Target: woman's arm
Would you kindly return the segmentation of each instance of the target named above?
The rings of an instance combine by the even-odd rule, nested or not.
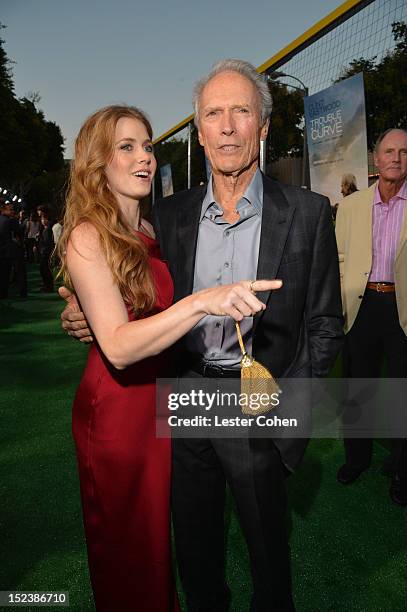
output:
[[[182,337],[205,315],[229,315],[239,321],[245,316],[253,315],[265,307],[250,290],[248,281],[225,286],[220,286],[198,292],[181,300],[163,312],[137,321],[129,322],[126,307],[103,254],[97,231],[90,223],[82,223],[73,230],[67,248],[67,266],[84,313],[91,329],[107,359],[118,369],[124,368],[130,364],[159,353]],[[256,281],[256,290],[260,291],[280,288],[282,281]]]

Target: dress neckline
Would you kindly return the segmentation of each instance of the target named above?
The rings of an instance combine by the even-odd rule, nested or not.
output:
[[[149,234],[144,231],[143,231],[140,229],[134,231],[138,232],[137,233],[150,239],[151,240],[156,241],[156,238],[154,238]],[[139,225],[139,227],[144,227],[141,222]]]
[[[136,232],[137,233],[146,238],[147,238],[152,241],[156,242],[156,238],[154,238],[151,236],[140,230],[135,230]]]

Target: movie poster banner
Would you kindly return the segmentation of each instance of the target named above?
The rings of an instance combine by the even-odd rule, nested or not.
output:
[[[328,197],[332,207],[342,199],[341,188],[342,177],[346,174],[353,174],[356,178],[356,182],[358,190],[368,188],[368,167],[366,125],[365,102],[363,78],[363,74],[359,73],[311,96],[306,97],[304,101],[308,148],[310,167],[311,189]]]
[[[171,195],[174,193],[173,188],[171,164],[167,164],[160,167],[160,171],[162,186],[162,192],[164,198]]]

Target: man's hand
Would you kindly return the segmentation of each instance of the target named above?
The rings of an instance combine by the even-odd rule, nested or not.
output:
[[[68,303],[61,314],[62,327],[69,335],[78,339],[83,343],[90,343],[94,340],[91,331],[88,326],[84,313],[80,311],[79,305],[75,294],[71,293],[66,287],[62,286],[58,291],[59,295]]]

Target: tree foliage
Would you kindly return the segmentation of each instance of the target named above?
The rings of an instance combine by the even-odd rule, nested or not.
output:
[[[158,186],[157,198],[161,195],[161,191],[160,168],[167,164],[171,164],[172,179],[174,192],[181,191],[187,188],[187,142],[184,138],[175,137],[160,143],[155,148],[155,153],[157,160],[157,175],[156,186]]]
[[[393,127],[405,128],[407,124],[407,105],[406,101],[407,81],[407,24],[403,22],[393,22],[392,31],[395,43],[394,49],[386,53],[381,60],[377,62],[377,57],[353,59],[337,81],[342,80],[360,72],[364,74],[367,126],[368,147],[372,150],[379,134],[386,129]]]
[[[286,85],[277,81],[269,83],[269,87],[273,100],[273,110],[270,119],[270,124],[269,133],[267,141],[267,161],[274,161],[286,157],[298,157],[302,155],[303,149],[303,128],[304,110],[303,97],[299,91],[295,89],[293,90]]]
[[[159,174],[159,168],[167,163],[171,164],[172,176],[174,191],[175,192],[187,189],[188,185],[188,141],[186,137],[181,138],[177,136],[162,142],[155,148],[155,152],[157,160]],[[195,126],[193,126],[191,136],[191,185],[194,186],[207,181],[206,173],[205,156],[204,151],[198,140],[198,134]],[[161,183],[159,175],[156,184],[159,187],[155,197],[161,196]]]
[[[4,40],[0,39],[0,115],[2,119],[2,128],[0,132],[0,176],[1,184],[6,186],[32,204],[37,204],[34,200],[37,182],[48,185],[48,189],[42,189],[43,197],[42,201],[51,204],[55,204],[56,193],[61,186],[61,173],[65,176],[65,166],[63,156],[63,139],[60,128],[54,123],[46,120],[43,113],[37,106],[40,100],[39,93],[32,93],[27,97],[19,99],[15,97],[11,67],[12,63],[7,56],[4,46]],[[0,29],[5,28],[0,23]]]

